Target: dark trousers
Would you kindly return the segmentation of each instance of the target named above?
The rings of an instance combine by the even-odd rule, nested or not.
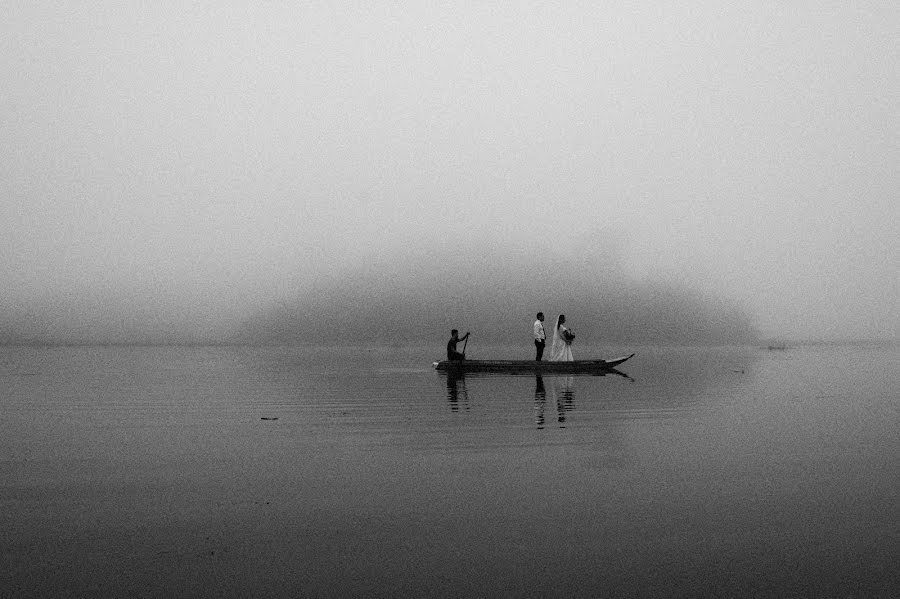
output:
[[[535,361],[541,361],[543,353],[545,346],[545,341],[536,339],[534,343],[536,347],[536,356]]]

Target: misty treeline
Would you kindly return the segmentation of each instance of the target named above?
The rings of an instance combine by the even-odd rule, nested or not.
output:
[[[479,345],[514,344],[530,345],[533,319],[538,311],[545,312],[548,335],[559,313],[564,313],[582,345],[616,343],[729,344],[749,343],[758,340],[751,317],[737,305],[676,282],[635,280],[616,263],[585,251],[584,259],[561,258],[550,255],[483,250],[479,252],[444,252],[401,260],[388,258],[365,265],[301,279],[290,299],[240,308],[243,317],[195,319],[176,303],[149,297],[129,302],[105,292],[79,302],[76,297],[50,299],[27,310],[7,311],[0,320],[0,343],[194,343],[340,345],[416,343],[442,346],[453,327],[473,334]]]
[[[231,340],[246,343],[323,344],[402,343],[406,342],[443,344],[453,328],[468,331],[483,344],[531,343],[532,324],[538,310],[546,314],[545,328],[550,332],[558,314],[563,313],[583,344],[596,344],[625,342],[646,343],[724,344],[753,342],[758,339],[751,317],[735,304],[672,282],[635,281],[615,265],[596,258],[573,261],[550,257],[498,256],[487,253],[481,256],[445,256],[442,260],[361,268],[337,278],[310,284],[294,302],[285,302],[262,311],[250,318]]]

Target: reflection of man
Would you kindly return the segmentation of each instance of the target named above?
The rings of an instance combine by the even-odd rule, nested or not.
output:
[[[461,373],[447,372],[447,396],[452,411],[457,412],[459,408],[458,404],[461,399],[464,405],[468,410],[467,397],[467,393],[465,385],[465,380]]]
[[[468,331],[461,339],[458,335],[458,329],[452,329],[451,333],[451,337],[447,344],[447,359],[453,361],[460,361],[465,359],[465,354],[457,352],[457,342],[467,339],[470,333]]]
[[[536,361],[541,361],[543,352],[545,347],[545,342],[546,336],[543,328],[544,314],[541,312],[537,312],[537,319],[534,324],[534,341],[536,349]]]
[[[546,398],[546,390],[541,376],[536,374],[536,385],[534,394],[535,406],[535,418],[537,429],[543,429],[545,420],[544,417],[544,410]]]

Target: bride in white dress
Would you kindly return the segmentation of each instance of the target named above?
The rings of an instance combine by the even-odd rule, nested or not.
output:
[[[549,361],[574,361],[573,355],[571,349],[571,343],[574,338],[568,328],[564,326],[565,320],[565,315],[560,314],[554,329],[553,339],[548,358]]]

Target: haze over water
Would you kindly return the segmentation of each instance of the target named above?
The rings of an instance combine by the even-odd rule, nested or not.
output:
[[[429,348],[387,349],[89,347],[0,349],[0,529],[0,590],[11,596],[498,596],[805,596],[892,597],[900,590],[895,558],[900,550],[897,511],[900,465],[896,400],[900,391],[897,348],[817,346],[775,351],[752,348],[635,348],[638,354],[621,368],[628,377],[472,376],[450,380],[431,369]],[[583,355],[619,355],[619,348],[579,347]],[[523,347],[499,347],[489,353],[513,357]]]
[[[178,3],[7,3],[0,25],[0,522],[0,596],[463,596],[730,595],[897,596],[898,352],[900,334],[899,3],[633,3],[509,5]],[[576,357],[610,357],[638,351],[623,376],[443,378],[431,369],[452,327],[471,331],[469,357],[531,357],[531,323],[540,309],[550,321],[563,312],[578,335]],[[772,352],[756,349],[792,340],[849,340],[878,344],[802,345]]]

